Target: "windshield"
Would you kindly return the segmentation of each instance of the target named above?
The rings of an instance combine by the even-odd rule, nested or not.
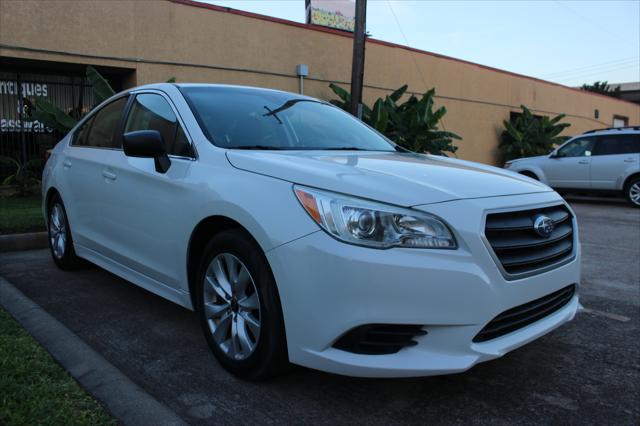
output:
[[[200,125],[211,142],[217,146],[230,149],[318,150],[337,150],[344,149],[386,151],[396,151],[395,146],[378,133],[347,113],[329,104],[308,98],[296,98],[294,94],[247,88],[199,87],[181,87]]]

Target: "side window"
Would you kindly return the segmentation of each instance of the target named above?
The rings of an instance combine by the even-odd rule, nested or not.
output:
[[[576,157],[591,156],[593,148],[594,142],[594,138],[581,138],[570,142],[565,145],[557,151],[557,157]]]
[[[193,153],[190,145],[171,107],[164,97],[156,94],[141,94],[136,96],[127,121],[125,132],[140,130],[157,130],[162,136],[166,149],[167,154],[188,157],[193,157]]]
[[[622,150],[624,154],[633,153],[640,153],[640,134],[627,134],[622,136]]]
[[[635,153],[640,152],[640,135],[628,134],[623,134],[619,135],[608,135],[599,137],[595,148],[594,155],[611,155]]]
[[[120,139],[115,137],[122,115],[123,110],[128,99],[125,97],[112,102],[104,107],[96,114],[90,129],[87,146],[103,148],[121,148],[120,143]]]
[[[72,143],[73,146],[88,146],[88,135],[95,116],[93,116],[86,121],[76,132],[73,138]]]

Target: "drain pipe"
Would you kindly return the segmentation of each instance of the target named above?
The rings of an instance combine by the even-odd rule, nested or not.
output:
[[[296,71],[299,78],[299,92],[300,94],[304,94],[304,77],[308,76],[308,66],[305,64],[298,64],[296,67]]]

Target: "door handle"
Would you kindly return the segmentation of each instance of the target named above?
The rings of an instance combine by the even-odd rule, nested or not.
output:
[[[582,160],[578,161],[578,164],[589,164],[589,161],[587,160]]]
[[[66,170],[67,169],[71,168],[72,164],[70,160],[64,160],[63,162],[63,166]]]
[[[631,163],[631,162],[635,162],[635,159],[631,158],[626,158],[628,159],[624,159],[624,162]]]
[[[104,170],[103,169],[102,174],[104,178],[112,181],[116,180],[117,176],[114,172],[108,170]]]

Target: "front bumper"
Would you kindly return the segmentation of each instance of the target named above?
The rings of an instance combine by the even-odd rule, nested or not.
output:
[[[317,369],[345,375],[372,377],[422,376],[460,372],[468,369],[477,363],[498,357],[539,337],[573,318],[579,306],[577,293],[564,307],[536,322],[499,338],[480,343],[471,342],[475,335],[497,315],[511,308],[539,298],[571,284],[580,284],[580,251],[576,232],[574,260],[555,269],[519,280],[506,281],[481,238],[485,212],[496,209],[529,207],[563,202],[554,192],[536,194],[457,201],[419,207],[448,221],[455,233],[460,247],[456,250],[401,249],[376,250],[342,243],[319,231],[266,252],[277,282],[283,309],[290,360],[294,363]],[[346,332],[358,325],[375,324],[422,324],[429,334],[415,338],[418,344],[388,355],[361,355],[333,348],[333,343]]]

